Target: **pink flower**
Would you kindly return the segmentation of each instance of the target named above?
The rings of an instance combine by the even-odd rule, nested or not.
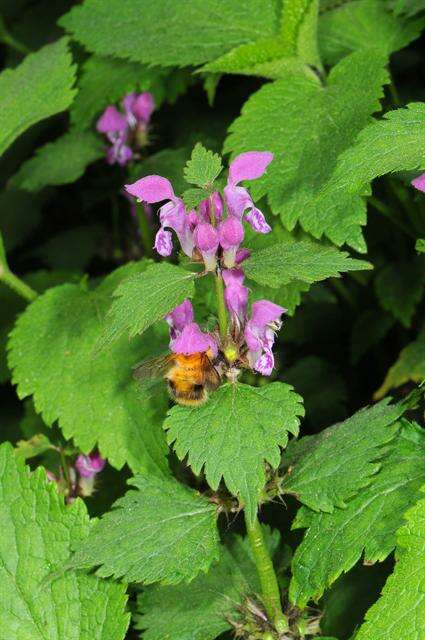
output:
[[[214,357],[218,354],[218,347],[216,341],[209,334],[202,332],[197,323],[193,322],[184,327],[180,335],[173,343],[170,349],[175,353],[186,355],[191,355],[198,352],[207,352],[210,348]]]
[[[423,173],[412,181],[411,183],[414,187],[420,191],[425,192],[425,173]]]
[[[244,229],[240,219],[233,217],[228,217],[227,219],[220,223],[219,230],[219,236],[220,244],[223,250],[223,259],[224,265],[228,268],[234,267],[236,263],[236,258],[240,243],[243,241],[244,235]]]
[[[135,142],[135,146],[140,147],[146,145],[147,141],[147,126],[149,122],[151,114],[155,106],[152,94],[145,92],[140,94],[133,93],[126,96],[123,100],[124,115],[113,105],[107,107],[97,122],[96,128],[100,133],[104,134],[112,145],[107,152],[107,163],[112,164],[117,163],[124,166],[133,159],[134,153],[131,145]]]
[[[165,178],[155,175],[151,175],[140,179],[134,183],[129,185],[124,185],[127,192],[140,200],[151,204],[160,202],[167,199],[169,201],[159,209],[159,214],[161,226],[156,236],[155,243],[155,248],[160,255],[164,257],[171,255],[173,246],[171,233],[165,229],[168,228],[174,230],[180,242],[181,247],[184,253],[190,257],[192,256],[194,245],[193,234],[193,230],[190,217],[186,213],[183,201],[175,195],[171,183]]]
[[[244,333],[247,346],[248,346],[248,359],[251,367],[263,375],[268,376],[271,374],[274,367],[274,358],[272,350],[275,338],[275,332],[280,329],[281,323],[281,315],[286,312],[286,309],[267,300],[261,300],[253,303],[251,318],[246,324]]]
[[[217,264],[217,251],[219,244],[219,236],[217,230],[209,223],[199,223],[194,230],[194,243],[201,253],[205,266],[206,271],[215,271]]]
[[[150,119],[151,115],[155,108],[155,104],[153,96],[150,92],[144,92],[140,94],[134,92],[127,95],[123,100],[123,106],[126,114],[127,122],[131,125],[135,126],[140,122],[148,123]]]
[[[193,307],[189,299],[185,299],[183,303],[174,308],[165,318],[166,322],[169,324],[170,330],[170,348],[172,345],[173,341],[177,339],[181,334],[185,326],[194,322],[194,312]]]
[[[263,233],[269,233],[271,229],[260,210],[256,208],[247,190],[243,187],[238,186],[242,180],[252,180],[261,177],[265,172],[273,158],[273,154],[269,152],[253,152],[240,153],[230,165],[227,185],[224,190],[225,197],[229,213],[229,215],[241,220],[245,212],[248,211],[245,217],[247,221],[256,232]]]
[[[93,477],[102,471],[106,463],[106,461],[97,453],[92,453],[88,456],[81,454],[79,454],[76,461],[75,466],[80,476],[88,479]]]
[[[247,287],[243,286],[244,274],[241,269],[233,269],[231,270],[223,270],[222,275],[225,285],[225,302],[234,322],[240,324],[245,320],[249,291]]]

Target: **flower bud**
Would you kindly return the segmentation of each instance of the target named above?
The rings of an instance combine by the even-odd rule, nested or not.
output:
[[[220,244],[223,249],[223,264],[229,269],[235,266],[236,262],[236,255],[240,244],[244,237],[244,231],[242,223],[236,217],[229,217],[221,223],[219,227],[219,236]]]
[[[195,245],[201,252],[205,265],[206,271],[214,271],[216,267],[217,263],[216,255],[219,244],[219,237],[216,229],[210,223],[202,223],[197,225],[194,231],[194,241]]]
[[[88,456],[81,454],[78,456],[76,461],[75,466],[80,476],[84,478],[91,478],[93,477],[102,471],[106,463],[106,462],[98,453],[92,453]]]

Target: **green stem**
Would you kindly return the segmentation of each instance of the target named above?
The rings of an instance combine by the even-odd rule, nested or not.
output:
[[[152,257],[153,253],[153,239],[152,230],[143,205],[138,203],[136,207],[137,216],[139,224],[139,229],[143,247],[147,257]]]
[[[37,292],[30,287],[23,281],[9,270],[4,268],[0,264],[0,280],[28,302],[32,302],[38,296]]]
[[[221,274],[218,269],[217,273],[214,274],[218,316],[220,336],[223,343],[227,337],[228,329],[228,322],[224,296],[224,283]]]
[[[0,41],[14,49],[16,51],[24,55],[30,53],[31,51],[26,45],[18,40],[13,36],[9,32],[6,27],[5,23],[2,17],[0,15]]]
[[[61,465],[63,473],[67,487],[67,494],[69,497],[72,493],[72,483],[66,458],[65,454],[62,448],[59,452],[60,453]]]
[[[263,602],[270,620],[272,621],[279,632],[283,632],[289,630],[288,621],[282,610],[279,587],[276,575],[271,558],[266,547],[261,526],[257,517],[251,524],[245,513],[245,520],[248,537],[260,582]]]

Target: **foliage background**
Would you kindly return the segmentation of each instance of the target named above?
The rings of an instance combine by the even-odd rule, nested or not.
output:
[[[305,411],[301,434],[313,436],[389,393],[401,400],[425,377],[424,286],[425,197],[409,184],[425,167],[425,83],[423,59],[425,3],[420,0],[285,1],[275,0],[188,0],[177,4],[172,0],[86,0],[83,4],[66,1],[2,0],[0,29],[2,73],[0,79],[0,224],[9,268],[40,294],[48,289],[42,309],[37,300],[14,331],[8,365],[6,340],[27,302],[0,282],[0,438],[15,445],[53,424],[86,453],[97,444],[109,461],[96,494],[85,501],[91,516],[101,515],[125,492],[127,479],[135,472],[164,472],[167,449],[160,424],[168,404],[163,396],[144,412],[142,423],[158,425],[152,430],[140,429],[140,401],[130,381],[131,364],[150,354],[150,344],[163,335],[161,327],[150,328],[147,339],[120,339],[92,365],[92,354],[99,337],[93,304],[106,311],[112,292],[123,279],[146,268],[145,263],[127,264],[147,254],[129,205],[121,192],[123,185],[151,172],[169,177],[177,194],[186,190],[182,171],[196,141],[228,157],[250,149],[273,150],[276,159],[266,177],[250,187],[273,227],[273,241],[316,240],[325,249],[334,246],[374,265],[372,270],[350,271],[336,279],[337,266],[319,278],[310,264],[304,276],[296,255],[273,284],[270,274],[249,273],[255,297],[269,297],[290,310],[279,338],[276,380],[291,384],[304,399]],[[314,528],[323,542],[335,530],[346,532],[332,552],[343,559],[340,566],[319,568],[308,580],[296,571],[305,564],[296,555],[292,593],[303,593],[306,601],[325,592],[319,606],[325,609],[323,632],[342,639],[351,637],[392,571],[396,529],[400,557],[406,548],[412,552],[384,588],[398,602],[397,581],[403,572],[412,583],[412,572],[422,563],[419,489],[425,478],[423,458],[418,461],[423,435],[412,424],[403,426],[397,450],[385,449],[384,463],[370,491],[384,494],[396,477],[408,482],[404,500],[396,496],[381,509],[401,512],[388,545],[370,539],[358,520],[355,531],[347,533],[344,510],[328,513],[349,499],[353,509],[361,481],[317,508],[317,498],[305,495],[295,521],[309,530],[297,554],[319,549]],[[148,150],[129,170],[105,165],[103,144],[93,125],[104,108],[132,90],[151,90],[157,103]],[[154,625],[159,601],[179,602],[183,587],[166,587],[168,594],[157,587],[130,601],[137,613],[127,638],[140,637],[141,611],[151,626],[142,638],[164,638]],[[284,504],[267,504],[262,519],[281,532],[283,540],[295,550],[304,533],[289,529],[297,507],[293,495],[287,495]],[[357,637],[392,640],[387,601],[382,598]],[[99,581],[103,606],[109,597],[122,610],[124,593],[119,584]],[[74,315],[81,323],[68,345],[72,357],[64,358],[61,325]],[[101,637],[123,638],[128,617],[121,612],[121,623],[106,622]],[[57,517],[74,518],[81,530],[88,526],[80,506]],[[424,637],[425,612],[405,640]],[[249,238],[252,249],[268,247],[268,239]],[[373,447],[386,444],[385,436],[373,431]],[[197,302],[206,316],[211,305],[206,297]],[[58,513],[53,492],[49,489],[49,508]],[[340,450],[353,435],[349,422]],[[232,533],[243,530],[238,518],[230,526]],[[50,461],[35,457],[30,463],[32,468]],[[411,605],[407,600],[398,614],[400,620]],[[401,516],[417,501],[405,524]],[[92,623],[81,622],[81,638]],[[410,412],[409,419],[420,421],[423,415]],[[186,481],[193,482],[187,470],[179,470]],[[113,570],[103,574],[123,576],[124,570]],[[88,577],[81,590],[93,588]],[[210,637],[226,630],[217,626]]]

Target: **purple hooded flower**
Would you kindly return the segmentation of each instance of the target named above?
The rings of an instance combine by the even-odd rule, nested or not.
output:
[[[134,93],[126,95],[122,103],[124,110],[125,116],[113,105],[107,107],[99,119],[96,126],[97,130],[106,136],[112,146],[107,150],[107,163],[112,164],[117,163],[124,166],[131,161],[134,155],[131,145],[135,142],[135,146],[140,147],[145,146],[147,142],[147,127],[152,112],[155,106],[152,94],[146,92],[139,94]]]
[[[150,119],[151,115],[155,108],[154,98],[150,92],[144,92],[140,94],[134,92],[127,95],[123,100],[123,106],[126,114],[127,122],[131,125],[135,126],[140,122],[148,123]]]
[[[233,321],[238,324],[242,323],[246,316],[246,313],[249,291],[247,287],[243,286],[244,274],[241,269],[232,269],[230,270],[223,270],[222,275],[225,285],[225,301],[228,309],[232,316]]]
[[[269,152],[253,152],[240,153],[230,165],[227,185],[224,190],[225,197],[229,215],[241,220],[245,212],[248,211],[245,218],[254,230],[260,233],[269,233],[271,229],[260,210],[256,208],[247,190],[243,187],[238,186],[241,181],[246,180],[252,180],[262,176],[273,158],[273,154]]]
[[[261,300],[253,303],[251,318],[246,324],[244,333],[247,346],[248,346],[248,359],[251,367],[263,375],[269,376],[274,368],[274,358],[272,350],[275,338],[275,332],[280,329],[281,323],[281,315],[286,312],[286,309],[267,300]]]
[[[223,263],[228,268],[233,268],[236,263],[236,258],[240,243],[243,241],[244,235],[244,229],[240,220],[234,217],[229,217],[219,224],[219,236],[220,244],[223,250]]]
[[[102,471],[106,463],[106,461],[97,453],[92,453],[87,456],[82,454],[78,456],[76,461],[75,466],[79,474],[83,478],[90,479]]]
[[[183,201],[175,195],[171,183],[165,178],[155,175],[151,175],[140,179],[134,183],[129,185],[124,185],[127,192],[144,202],[151,204],[160,202],[167,199],[169,201],[159,209],[159,214],[161,227],[157,233],[155,241],[155,248],[161,256],[165,257],[170,255],[173,247],[171,232],[165,229],[168,228],[174,230],[178,237],[183,251],[187,256],[192,257],[194,245],[193,235],[193,231],[190,217],[186,213]]]
[[[165,318],[166,322],[169,324],[170,330],[170,346],[181,334],[185,326],[194,322],[194,312],[192,304],[188,298],[183,303],[174,308]]]
[[[215,340],[209,334],[202,332],[197,323],[193,322],[184,327],[180,335],[173,343],[170,349],[175,353],[186,355],[191,355],[198,352],[206,352],[211,349],[214,358],[218,352],[218,346]]]
[[[126,119],[118,110],[115,106],[108,106],[99,119],[96,126],[98,131],[106,136],[112,146],[107,150],[107,162],[110,164],[118,163],[120,166],[124,166],[132,159],[133,153],[130,147],[126,144],[128,139],[128,127]]]
[[[411,183],[414,187],[420,191],[425,192],[425,173],[423,173],[412,181]]]
[[[215,271],[217,264],[217,251],[219,244],[219,235],[216,229],[209,223],[199,223],[194,230],[194,243],[201,253],[205,266],[206,271]]]

